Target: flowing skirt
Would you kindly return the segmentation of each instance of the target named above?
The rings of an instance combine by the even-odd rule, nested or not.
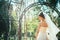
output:
[[[45,32],[40,31],[38,35],[37,40],[48,40],[47,35],[47,33]]]
[[[38,33],[37,40],[58,40],[56,36],[57,35],[52,34],[51,30],[50,32],[49,29],[47,29],[46,32],[41,31]]]

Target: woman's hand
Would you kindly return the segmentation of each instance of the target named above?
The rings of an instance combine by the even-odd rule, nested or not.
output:
[[[39,27],[38,27],[35,34],[35,38],[37,38],[38,34],[40,31]]]

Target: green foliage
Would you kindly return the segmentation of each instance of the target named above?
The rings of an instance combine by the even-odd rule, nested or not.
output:
[[[17,28],[18,27],[17,23],[18,25],[17,20],[17,16],[15,11],[12,11],[11,16],[11,32],[10,33],[12,36],[16,34]]]
[[[38,26],[39,21],[37,17],[33,17],[35,18],[32,18],[31,22],[30,20],[26,20],[27,28],[27,32],[29,32],[33,33],[33,37],[36,31],[36,29]]]
[[[60,17],[58,17],[58,27],[60,27]]]

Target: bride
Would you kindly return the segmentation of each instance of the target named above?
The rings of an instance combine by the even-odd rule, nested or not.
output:
[[[58,40],[56,36],[56,34],[60,31],[56,26],[51,20],[49,16],[48,15],[48,14],[41,12],[39,15],[38,20],[39,18],[40,22],[37,29],[36,34],[36,40]]]

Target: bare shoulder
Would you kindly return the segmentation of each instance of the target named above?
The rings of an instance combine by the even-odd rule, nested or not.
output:
[[[47,23],[45,22],[40,23],[43,25],[41,26],[48,27]]]

